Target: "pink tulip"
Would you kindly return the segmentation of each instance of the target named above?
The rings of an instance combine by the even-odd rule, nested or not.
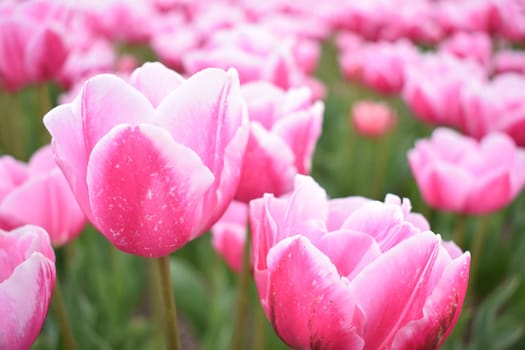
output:
[[[118,248],[126,252],[147,257],[160,257],[171,253],[207,230],[225,211],[237,189],[244,152],[248,136],[248,127],[245,103],[240,94],[238,78],[235,70],[206,69],[185,80],[179,75],[159,63],[147,63],[133,72],[129,83],[113,75],[99,75],[89,79],[73,102],[56,107],[44,117],[44,122],[52,136],[56,160],[68,180],[79,203],[92,223]]]
[[[351,120],[353,125],[359,134],[372,137],[379,137],[387,133],[394,128],[397,123],[397,116],[394,110],[384,103],[368,101],[360,101],[352,106]]]
[[[30,224],[40,226],[47,231],[54,246],[60,246],[75,238],[84,228],[86,220],[85,215],[78,205],[69,185],[53,158],[51,147],[46,145],[35,153],[27,165],[17,161],[9,156],[0,157],[0,217],[0,229],[9,230],[22,225]]]
[[[270,82],[284,89],[303,85],[307,77],[306,72],[312,69],[317,58],[317,53],[306,45],[300,46],[301,40],[290,36],[284,37],[276,34],[263,27],[255,25],[246,25],[217,31],[210,37],[202,47],[189,52],[181,59],[186,72],[193,73],[207,67],[215,67],[225,69],[233,67],[238,70],[241,83],[245,83],[262,80]]]
[[[407,41],[402,40],[394,43],[384,42],[363,45],[358,49],[354,48],[350,48],[342,53],[339,60],[344,75],[351,80],[356,80],[371,88],[384,94],[396,94],[400,93],[403,87],[405,79],[405,70],[407,66],[414,64],[419,60],[419,55],[417,50],[414,45]]]
[[[516,73],[525,74],[525,51],[517,50],[503,50],[494,54],[492,62],[492,67],[493,71],[497,74],[506,73]]]
[[[403,92],[403,99],[417,117],[428,123],[439,125],[448,125],[464,129],[462,102],[462,92],[467,85],[480,84],[484,81],[486,73],[480,66],[472,61],[461,60],[446,53],[426,54],[420,61],[407,67]]]
[[[235,199],[246,202],[261,196],[266,192],[273,193],[278,196],[288,192],[293,188],[293,180],[296,173],[305,174],[309,173],[315,145],[320,135],[324,105],[319,101],[312,104],[309,90],[305,88],[299,89],[292,89],[286,92],[271,84],[264,82],[246,84],[242,86],[242,94],[246,98],[250,120],[250,134],[238,189]]]
[[[289,197],[277,199],[271,193],[250,203],[250,216],[253,238],[254,275],[263,309],[278,335],[290,346],[297,349],[434,349],[439,347],[449,335],[459,316],[465,295],[469,274],[470,254],[461,252],[453,243],[442,242],[440,236],[429,231],[429,225],[421,215],[410,213],[410,202],[388,194],[384,203],[355,197],[327,200],[326,193],[310,178],[297,176],[294,192]]]
[[[0,86],[9,91],[16,91],[29,84],[42,82],[56,78],[68,54],[68,46],[65,35],[64,24],[59,17],[62,9],[51,1],[35,0],[18,5],[10,11],[0,11]]]
[[[233,201],[224,214],[211,228],[212,238],[212,244],[214,248],[223,258],[231,269],[238,273],[242,271],[243,256],[247,232],[247,227],[248,205],[242,202]]]
[[[523,93],[525,90],[525,79],[522,74],[510,73],[506,73],[495,77],[492,81],[484,84],[473,84],[468,86],[463,92],[462,100],[465,117],[465,132],[470,135],[479,138],[492,131],[501,131],[510,135],[519,146],[525,146],[525,97]]]
[[[492,133],[483,138],[480,142],[449,129],[439,128],[434,131],[430,140],[423,139],[417,142],[415,148],[408,152],[409,164],[423,197],[428,204],[436,209],[471,214],[482,214],[495,211],[507,205],[518,195],[525,185],[525,150],[517,148],[512,139],[505,134],[497,133]]]
[[[47,234],[42,228],[34,226],[24,226],[9,232],[0,230],[0,349],[20,350],[29,349],[37,337],[45,320],[55,284],[55,256]]]
[[[459,32],[454,35],[440,44],[439,48],[440,50],[451,54],[459,58],[466,59],[471,59],[479,63],[483,67],[487,67],[490,62],[492,54],[492,44],[490,36],[483,32],[473,33]]]

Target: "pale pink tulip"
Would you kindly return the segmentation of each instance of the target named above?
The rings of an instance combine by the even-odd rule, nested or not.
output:
[[[525,79],[522,74],[512,73],[508,73],[496,76],[493,80],[487,83],[475,84],[471,84],[463,91],[462,100],[465,118],[465,124],[464,131],[468,134],[477,138],[481,137],[492,131],[500,131],[510,135],[519,146],[525,147],[525,97],[523,93],[525,90]]]
[[[44,123],[50,132],[57,162],[68,180],[79,203],[92,223],[118,248],[129,253],[150,257],[164,256],[180,248],[190,240],[205,232],[224,212],[235,194],[240,176],[241,164],[248,137],[248,122],[245,103],[241,96],[236,70],[207,69],[185,80],[175,72],[158,63],[147,63],[133,72],[129,83],[114,75],[99,75],[89,79],[73,102],[53,108],[44,118]]]
[[[442,242],[440,236],[430,231],[428,223],[421,215],[410,213],[410,202],[388,194],[384,203],[357,197],[327,200],[326,193],[310,178],[298,176],[294,191],[289,197],[277,199],[271,193],[250,203],[250,216],[253,238],[254,275],[263,309],[279,337],[290,346],[297,349],[408,349],[437,349],[445,340],[454,326],[460,314],[468,282],[470,259],[469,253],[462,254],[459,248],[452,243]]]
[[[247,202],[268,192],[279,196],[290,191],[293,187],[293,179],[296,174],[309,174],[315,146],[321,132],[322,120],[324,105],[319,101],[312,104],[310,90],[306,88],[285,91],[271,84],[264,82],[246,84],[242,86],[242,93],[247,102],[250,121],[250,135],[247,147],[239,185],[236,196],[237,200]]]
[[[211,228],[212,240],[212,244],[215,250],[220,254],[231,269],[240,274],[242,269],[244,248],[246,241],[248,217],[248,204],[241,202],[233,201],[224,214]]]
[[[364,136],[377,137],[384,135],[394,128],[397,123],[397,116],[394,110],[393,110],[386,104],[378,102],[368,101],[360,101],[353,105],[351,115],[351,122],[358,133],[364,135]]]
[[[8,156],[0,157],[0,177],[2,185],[0,185],[0,229],[10,230],[22,225],[30,224],[42,227],[47,231],[54,246],[60,246],[75,238],[85,226],[86,218],[79,206],[64,176],[54,160],[50,146],[44,146],[33,155],[28,164],[21,163]]]
[[[255,25],[245,25],[217,31],[210,37],[202,47],[191,51],[184,55],[182,62],[185,70],[190,74],[198,71],[206,67],[215,67],[225,69],[233,67],[238,70],[241,83],[263,80],[270,82],[284,89],[303,85],[308,78],[306,74],[315,64],[317,53],[306,46],[297,46],[302,42],[297,38],[290,36],[285,37],[280,36],[261,26]]]
[[[461,60],[446,53],[426,54],[416,63],[406,67],[405,83],[402,94],[404,100],[417,117],[430,124],[454,126],[464,130],[464,117],[462,103],[462,92],[469,84],[481,84],[485,79],[486,73],[478,64],[468,60]]]
[[[474,33],[458,32],[451,37],[444,41],[439,46],[439,50],[449,53],[459,58],[466,59],[471,59],[479,63],[483,67],[488,67],[492,54],[492,45],[491,38],[488,34],[480,32]]]
[[[408,158],[411,169],[423,197],[428,204],[436,209],[469,214],[481,214],[493,212],[507,205],[518,195],[525,185],[525,150],[518,148],[510,137],[501,133],[490,133],[479,142],[450,129],[438,128],[433,133],[431,138],[417,141],[415,147],[408,152]]]
[[[16,91],[29,84],[43,82],[55,79],[58,75],[68,55],[68,45],[66,40],[64,23],[59,19],[62,8],[51,1],[35,0],[19,4],[11,11],[0,12],[0,86],[9,91]]]
[[[525,74],[525,51],[517,50],[503,50],[494,54],[492,62],[492,68],[493,72],[497,74],[506,73],[516,73]]]
[[[55,256],[47,234],[42,228],[34,226],[24,226],[8,232],[0,230],[0,349],[23,350],[29,349],[39,334],[47,314],[55,284],[56,273],[55,268]]]
[[[393,43],[387,42],[364,44],[359,48],[350,48],[341,54],[339,60],[343,73],[349,80],[356,80],[366,86],[384,94],[397,94],[401,92],[404,84],[406,67],[415,64],[419,59],[418,51],[414,45],[404,39]]]

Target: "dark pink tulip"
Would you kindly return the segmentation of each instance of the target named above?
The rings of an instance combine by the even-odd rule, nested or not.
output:
[[[12,11],[0,12],[0,86],[9,91],[15,91],[28,84],[55,79],[58,75],[68,55],[68,46],[65,35],[64,24],[59,18],[58,14],[62,9],[51,1],[36,0],[17,5]]]
[[[246,202],[261,196],[266,192],[273,193],[278,196],[288,192],[293,188],[293,180],[296,174],[306,174],[310,172],[312,158],[317,140],[320,136],[324,106],[320,101],[312,103],[308,88],[292,89],[286,92],[271,84],[264,82],[246,84],[242,86],[242,93],[247,102],[250,121],[250,134],[241,174],[241,178],[235,199]]]
[[[406,67],[415,64],[419,59],[418,51],[413,44],[405,40],[401,40],[393,43],[384,42],[365,44],[358,48],[350,48],[341,54],[339,60],[344,75],[351,80],[356,80],[373,89],[384,94],[397,94],[401,92],[404,84]]]
[[[55,256],[49,240],[49,236],[42,228],[34,226],[24,226],[8,232],[0,230],[0,349],[24,350],[29,349],[39,334],[47,314],[55,284]]]
[[[0,157],[0,177],[2,185],[0,185],[0,229],[9,230],[22,225],[30,224],[42,227],[47,231],[54,246],[61,246],[76,237],[81,232],[85,225],[86,219],[75,198],[64,176],[54,160],[50,146],[45,146],[34,154],[28,164],[21,163],[8,156]]]
[[[89,79],[73,102],[56,107],[44,117],[44,123],[50,132],[57,162],[68,180],[79,203],[92,223],[118,248],[126,252],[147,257],[160,257],[171,253],[207,230],[225,211],[237,189],[244,152],[248,136],[248,122],[245,103],[241,96],[236,70],[207,69],[194,75],[186,80],[159,63],[147,63],[133,72],[129,83],[114,75],[99,75]]]
[[[478,64],[468,60],[461,60],[444,52],[436,54],[427,54],[414,64],[407,66],[403,91],[403,98],[416,117],[430,124],[455,126],[461,129],[465,129],[462,102],[462,92],[467,85],[482,84],[485,78],[485,72]]]
[[[358,133],[364,135],[364,136],[377,137],[384,135],[394,128],[397,123],[397,116],[394,110],[393,110],[386,104],[378,102],[368,101],[359,101],[353,105],[351,115],[351,122]]]
[[[510,135],[519,146],[525,147],[525,97],[523,93],[525,90],[525,79],[522,74],[510,73],[506,73],[495,77],[492,81],[484,84],[474,84],[469,86],[463,93],[462,99],[465,116],[465,126],[464,131],[469,135],[479,138],[492,131],[501,131]]]
[[[457,31],[478,32],[494,33],[501,24],[501,16],[495,1],[489,0],[464,0],[459,2],[452,0],[438,1],[434,6],[436,19],[443,30],[449,34]]]
[[[384,203],[355,197],[327,200],[326,193],[310,178],[298,176],[293,193],[288,197],[279,199],[270,194],[250,202],[250,216],[253,238],[254,275],[263,309],[278,335],[291,347],[297,349],[367,349],[437,349],[445,340],[454,326],[460,314],[468,282],[470,259],[470,253],[463,253],[452,243],[444,243],[439,236],[430,231],[428,223],[421,215],[410,213],[410,202],[388,194]]]
[[[411,169],[423,197],[428,204],[437,209],[469,214],[481,214],[493,212],[507,205],[518,195],[525,185],[525,151],[517,147],[511,138],[501,133],[490,133],[479,142],[450,129],[438,128],[433,133],[431,139],[417,140],[415,148],[408,152],[408,158]]]
[[[214,248],[223,258],[231,269],[238,273],[242,271],[243,255],[246,240],[248,217],[248,204],[241,202],[233,201],[224,214],[211,228],[212,238],[212,244]]]

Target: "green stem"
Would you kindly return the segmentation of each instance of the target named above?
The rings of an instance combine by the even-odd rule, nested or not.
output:
[[[180,348],[179,334],[177,322],[176,308],[175,304],[174,295],[172,288],[170,270],[170,260],[168,255],[157,259],[156,260],[160,276],[160,287],[164,301],[166,324],[166,348],[169,350],[179,350]]]
[[[387,161],[389,152],[390,136],[386,135],[379,140],[379,144],[377,145],[379,154],[377,163],[376,164],[374,184],[373,193],[373,198],[380,199],[385,199],[377,197],[381,194],[384,187],[384,181],[387,165]]]
[[[49,84],[44,83],[37,85],[38,103],[38,112],[37,119],[38,123],[36,125],[39,127],[33,132],[40,134],[40,140],[41,144],[46,144],[50,142],[50,136],[43,126],[43,122],[42,120],[45,115],[51,110],[52,106],[50,99]]]
[[[60,285],[58,277],[56,279],[53,295],[52,305],[53,311],[59,326],[64,348],[69,350],[73,350],[77,349],[77,345],[73,334],[70,321],[65,308]]]
[[[474,242],[471,251],[470,284],[470,291],[474,292],[475,283],[477,280],[477,276],[482,253],[484,244],[487,236],[491,215],[484,215],[479,221],[478,227],[473,238]]]
[[[256,307],[255,314],[255,325],[254,336],[252,346],[252,350],[266,350],[266,339],[265,335],[266,323],[266,316],[259,302]]]
[[[231,350],[239,350],[243,348],[242,344],[246,333],[246,329],[248,313],[249,291],[250,267],[250,233],[248,229],[243,255],[243,261],[242,270],[238,280],[237,293],[237,305],[235,317],[235,321],[232,338],[232,343]]]
[[[467,216],[464,214],[460,214],[456,222],[456,226],[453,235],[453,240],[460,248],[464,248],[464,244],[465,244],[464,240],[465,234],[465,229]]]

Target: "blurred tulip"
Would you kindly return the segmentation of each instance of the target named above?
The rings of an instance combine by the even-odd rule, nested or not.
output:
[[[224,214],[211,228],[212,238],[212,244],[214,248],[223,258],[231,269],[238,273],[242,271],[243,254],[246,241],[248,216],[248,205],[242,202],[233,201]]]
[[[453,126],[463,130],[465,125],[462,103],[462,91],[469,85],[482,84],[487,74],[478,64],[471,61],[465,61],[445,53],[426,54],[416,63],[407,67],[402,95],[404,100],[416,116],[425,122],[437,125]]]
[[[278,335],[294,349],[436,349],[444,342],[454,326],[460,314],[468,282],[470,258],[469,253],[463,253],[452,243],[442,242],[440,236],[429,231],[429,225],[421,215],[410,213],[410,202],[388,194],[384,203],[355,197],[327,200],[325,192],[310,178],[298,176],[294,191],[289,197],[278,199],[270,194],[250,202],[250,216],[253,238],[254,274],[263,309]]]
[[[351,122],[359,134],[371,137],[380,137],[386,134],[396,126],[397,122],[397,116],[394,110],[391,109],[387,104],[378,102],[368,101],[360,101],[353,105],[351,115]]]
[[[428,204],[436,209],[471,214],[482,214],[495,211],[507,205],[518,195],[525,185],[525,150],[517,148],[512,139],[505,134],[497,133],[492,133],[486,136],[479,142],[469,137],[460,134],[450,129],[439,128],[434,131],[430,140],[420,140],[416,142],[416,147],[408,152],[409,164],[423,197]]]
[[[16,91],[29,84],[55,79],[58,75],[68,55],[68,45],[66,41],[64,24],[60,18],[62,8],[51,0],[33,0],[18,5],[11,11],[0,11],[0,86],[9,91]]]
[[[525,90],[525,79],[522,74],[510,73],[499,75],[488,83],[474,84],[469,85],[463,92],[462,101],[463,105],[465,122],[464,131],[468,134],[477,138],[481,137],[492,131],[500,131],[510,135],[519,146],[525,147],[525,97],[523,93]]]
[[[474,33],[458,32],[448,39],[443,41],[439,46],[439,50],[443,51],[463,59],[471,59],[479,63],[483,67],[487,67],[489,66],[492,54],[492,43],[491,38],[488,34],[481,32]]]
[[[344,50],[340,56],[339,61],[345,77],[351,80],[357,80],[366,86],[384,94],[396,94],[400,93],[403,87],[405,79],[405,70],[408,65],[414,64],[419,58],[419,54],[415,46],[406,40],[401,40],[393,43],[384,42],[365,44],[359,47],[355,46],[348,49]]]
[[[503,50],[494,54],[493,58],[492,65],[493,72],[497,74],[514,72],[515,73],[525,74],[525,51],[517,50]]]
[[[55,268],[55,256],[47,234],[42,228],[34,226],[24,226],[8,232],[0,230],[0,349],[21,350],[29,349],[39,334],[47,314],[55,284],[56,273]]]
[[[293,89],[286,92],[271,84],[264,82],[246,84],[242,86],[242,93],[247,102],[250,124],[250,134],[245,156],[238,190],[236,196],[237,200],[247,202],[262,195],[267,192],[279,196],[290,191],[293,187],[293,181],[295,174],[309,174],[313,155],[317,140],[320,136],[324,106],[320,101],[312,103],[309,88]]]
[[[56,247],[63,245],[76,237],[85,226],[86,218],[79,206],[72,192],[70,187],[60,169],[56,164],[53,158],[51,146],[45,146],[34,154],[28,164],[21,163],[8,156],[0,157],[0,229],[10,230],[23,225],[30,224],[42,227],[49,233],[52,244]]]
[[[113,75],[99,75],[89,79],[73,102],[53,108],[44,118],[44,123],[52,135],[56,160],[68,180],[79,203],[92,223],[118,248],[126,252],[147,257],[161,257],[169,254],[204,232],[223,214],[237,190],[241,167],[248,136],[248,123],[245,104],[241,96],[236,70],[208,69],[198,73],[186,80],[159,63],[147,63],[133,72],[129,83]]]

